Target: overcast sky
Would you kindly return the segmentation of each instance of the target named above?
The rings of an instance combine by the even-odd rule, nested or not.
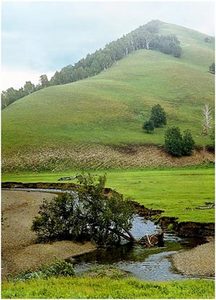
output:
[[[51,1],[47,2],[29,1],[27,2],[9,1],[4,0],[2,6],[2,90],[12,86],[17,88],[22,86],[27,79],[37,83],[40,74],[46,73],[50,76],[57,70],[69,64],[73,64],[81,58],[101,47],[105,47],[105,44],[138,27],[153,19],[158,19],[163,21],[181,25],[203,32],[210,35],[214,35],[214,1],[208,1],[194,2],[186,1],[138,1],[122,2],[113,1],[93,2],[73,1],[62,2]]]

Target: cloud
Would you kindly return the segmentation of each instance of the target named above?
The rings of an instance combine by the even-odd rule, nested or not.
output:
[[[29,69],[19,70],[15,70],[6,68],[2,68],[4,69],[1,72],[1,90],[5,90],[10,87],[15,87],[13,88],[17,89],[21,88],[24,85],[26,81],[30,81],[35,84],[38,84],[40,75],[42,75],[43,74],[34,70]],[[47,73],[46,73],[49,79],[53,76],[54,72],[49,72]]]

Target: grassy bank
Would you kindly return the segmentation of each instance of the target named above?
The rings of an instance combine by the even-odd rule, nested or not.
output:
[[[31,280],[24,282],[4,282],[2,286],[2,298],[141,298],[145,299],[172,298],[197,298],[201,299],[214,298],[214,281],[206,280],[191,280],[176,282],[167,282],[163,283],[151,282],[143,282],[132,278],[126,279],[94,278],[65,278],[52,278],[45,280]]]
[[[214,168],[190,167],[192,168],[178,169],[170,169],[152,170],[148,169],[138,170],[115,170],[91,172],[98,175],[106,173],[107,175],[107,186],[113,188],[127,196],[135,200],[149,208],[158,209],[162,209],[166,212],[162,215],[178,217],[180,221],[209,222],[214,222],[214,209],[207,209],[201,210],[195,208],[205,204],[205,202],[213,202],[214,198]],[[55,182],[61,177],[74,175],[78,173],[72,170],[71,172],[55,173],[31,173],[9,174],[3,174],[3,181],[39,182]]]

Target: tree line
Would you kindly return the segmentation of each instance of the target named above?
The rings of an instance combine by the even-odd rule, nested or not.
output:
[[[34,85],[31,81],[26,81],[24,85],[24,86],[17,90],[12,87],[8,88],[6,91],[2,91],[1,96],[1,108],[3,109],[17,100],[34,92],[49,86],[49,81],[46,74],[44,74],[40,76],[38,85]]]
[[[182,49],[179,41],[175,35],[162,35],[158,34],[159,30],[160,21],[155,20],[150,22],[123,36],[115,41],[109,43],[102,49],[97,50],[93,54],[89,54],[85,57],[73,65],[69,65],[63,68],[59,71],[56,71],[53,77],[49,81],[46,75],[40,75],[40,83],[36,86],[29,81],[27,81],[23,87],[18,90],[16,90],[12,87],[2,92],[2,108],[4,108],[18,99],[23,97],[45,87],[50,86],[64,84],[73,82],[96,75],[110,67],[116,62],[132,52],[140,49],[155,50],[176,57],[180,57],[181,55]]]

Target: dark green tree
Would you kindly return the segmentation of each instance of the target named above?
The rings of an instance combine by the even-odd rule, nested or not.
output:
[[[119,243],[121,238],[131,241],[135,240],[129,231],[132,226],[133,210],[130,203],[122,198],[124,197],[115,191],[113,191],[108,199],[104,192],[106,177],[101,175],[97,180],[93,177],[89,175],[79,175],[78,177],[79,185],[77,191],[70,194],[63,194],[54,198],[51,202],[44,201],[39,210],[39,214],[33,221],[32,229],[36,232],[39,239],[47,241],[56,240],[61,240],[65,239],[81,241],[91,240],[100,245],[106,245]]]
[[[177,127],[170,127],[172,128],[168,128],[165,133],[165,148],[167,152],[174,156],[178,157],[182,156],[183,142],[182,136],[179,128]]]
[[[187,130],[183,132],[182,145],[182,155],[189,156],[191,155],[195,145],[195,142],[194,141],[191,133],[190,130]]]
[[[154,129],[154,124],[152,120],[149,120],[145,122],[144,121],[143,128],[144,129],[146,133],[153,133]]]
[[[150,119],[153,123],[155,128],[162,127],[162,126],[167,124],[167,121],[166,114],[163,108],[158,104],[153,107],[152,107]]]

